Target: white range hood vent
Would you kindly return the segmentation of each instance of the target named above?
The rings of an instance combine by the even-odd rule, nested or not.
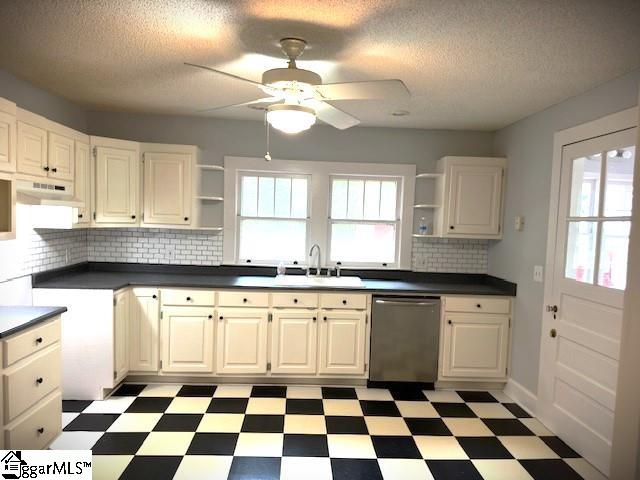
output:
[[[73,193],[66,184],[61,184],[18,180],[16,185],[17,193],[17,202],[29,205],[43,205],[64,206],[78,208],[84,206],[83,202],[78,201],[73,197]]]

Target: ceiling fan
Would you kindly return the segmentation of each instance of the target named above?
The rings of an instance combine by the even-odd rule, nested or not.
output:
[[[258,82],[206,66],[189,63],[184,64],[199,68],[245,82],[253,84],[269,96],[250,101],[203,110],[208,111],[231,107],[246,106],[266,110],[266,120],[272,127],[289,134],[294,134],[308,129],[316,122],[316,118],[339,129],[346,129],[361,123],[358,119],[334,106],[329,102],[341,100],[368,100],[375,99],[400,100],[408,98],[410,94],[404,83],[398,79],[323,84],[321,76],[312,71],[298,68],[295,61],[304,51],[307,45],[305,40],[298,38],[282,38],[279,43],[288,60],[288,67],[268,70],[262,74],[262,81]]]

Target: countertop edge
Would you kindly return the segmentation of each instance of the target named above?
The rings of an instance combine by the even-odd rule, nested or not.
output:
[[[18,325],[5,330],[0,331],[0,338],[5,338],[33,326],[43,322],[59,315],[67,311],[67,307],[32,307],[37,309],[46,308],[51,308],[51,310],[47,312],[34,317],[29,320],[22,323]],[[29,308],[28,306],[26,307],[20,307],[23,308]]]

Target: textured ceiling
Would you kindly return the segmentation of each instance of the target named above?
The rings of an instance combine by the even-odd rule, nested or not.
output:
[[[256,99],[255,87],[184,66],[182,62],[202,63],[259,81],[263,69],[285,65],[276,42],[284,36],[302,36],[310,45],[298,65],[321,73],[325,82],[396,78],[403,80],[413,94],[409,103],[345,101],[336,105],[359,117],[364,125],[381,126],[494,130],[639,67],[640,63],[640,0],[431,0],[407,1],[363,0],[260,0],[252,1],[168,0],[4,0],[0,1],[0,66],[36,85],[90,109],[190,115],[200,109]],[[213,111],[210,116],[261,119],[261,112],[244,108]],[[410,116],[393,117],[391,111],[408,109]]]

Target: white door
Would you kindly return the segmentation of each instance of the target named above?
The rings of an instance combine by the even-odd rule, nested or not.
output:
[[[159,325],[159,309],[158,290],[154,288],[135,288],[131,290],[130,301],[129,336],[130,350],[129,369],[133,371],[157,371],[159,363],[159,339],[158,335]]]
[[[76,221],[77,224],[85,224],[90,223],[90,214],[91,208],[90,201],[91,197],[90,154],[90,149],[89,145],[81,142],[75,142],[75,180],[74,184],[75,198],[83,202],[85,206],[77,208]]]
[[[271,351],[272,373],[315,374],[317,369],[317,311],[313,310],[286,310],[273,312]]]
[[[191,184],[191,155],[172,153],[144,153],[144,223],[153,224],[187,225],[191,224],[191,203],[192,199]]]
[[[0,171],[9,172],[15,172],[16,168],[16,121],[14,116],[4,112],[0,112]]]
[[[320,312],[321,319],[319,341],[319,373],[328,374],[364,374],[365,331],[366,312],[357,311],[349,312],[345,311],[339,312],[324,310]]]
[[[49,133],[48,154],[48,158],[49,176],[54,179],[70,181],[74,181],[74,168],[75,164],[74,149],[74,140],[54,133]]]
[[[493,314],[446,313],[443,336],[443,376],[457,377],[504,378],[506,374],[508,343],[509,317],[505,315]]]
[[[449,171],[451,178],[447,223],[444,227],[445,234],[460,235],[498,235],[500,231],[501,196],[503,168],[499,166],[491,166],[453,165]]]
[[[231,373],[242,374],[251,373],[262,374],[267,372],[267,339],[268,311],[264,309],[243,309],[230,308],[218,310],[216,358],[216,373]]]
[[[540,399],[543,419],[554,432],[605,474],[609,472],[624,290],[625,286],[635,150],[635,129],[628,130],[565,146],[562,155],[557,216],[557,232],[553,270],[548,309],[543,324],[541,351]]]
[[[18,144],[17,163],[17,171],[21,173],[38,176],[46,177],[49,169],[47,165],[47,134],[46,130],[18,121],[17,124],[17,140]]]
[[[129,362],[128,355],[129,350],[128,341],[128,330],[129,300],[128,291],[118,293],[114,295],[114,384],[118,383],[127,375]]]
[[[205,307],[164,307],[162,311],[162,336],[161,340],[162,358],[161,369],[165,372],[198,373],[211,373],[213,369],[214,315],[214,309]]]
[[[133,224],[137,223],[138,189],[138,174],[139,164],[136,151],[104,147],[97,147],[96,172],[96,189],[95,196],[96,200],[95,223],[110,223]]]

